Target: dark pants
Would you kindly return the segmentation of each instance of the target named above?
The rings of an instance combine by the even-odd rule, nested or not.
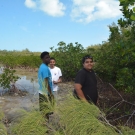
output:
[[[39,109],[42,113],[43,110],[48,110],[49,108],[50,103],[49,102],[53,103],[53,101],[52,97],[48,95],[48,97],[45,96],[39,93]],[[45,114],[47,119],[49,119],[49,115],[53,114],[53,112],[50,112]]]

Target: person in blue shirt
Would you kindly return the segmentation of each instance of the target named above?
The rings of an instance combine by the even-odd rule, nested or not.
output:
[[[52,86],[53,88],[52,82],[52,78],[51,73],[49,69],[48,65],[50,62],[50,57],[48,52],[42,52],[40,56],[40,57],[42,61],[42,63],[39,68],[38,72],[38,76],[39,90],[39,101],[40,111],[41,111],[47,107],[43,102],[48,102],[48,98],[51,102],[52,101],[54,97],[53,98],[53,93]]]

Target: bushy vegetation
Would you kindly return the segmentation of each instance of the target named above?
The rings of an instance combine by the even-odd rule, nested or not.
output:
[[[0,64],[2,64],[7,67],[14,68],[19,67],[22,68],[20,67],[28,68],[26,67],[34,68],[38,68],[41,63],[40,56],[39,58],[40,52],[31,52],[27,49],[20,51],[12,51],[0,50]]]
[[[118,25],[117,25],[113,23],[110,27],[109,25],[110,32],[110,36],[107,42],[102,45],[100,49],[95,53],[97,53],[96,56],[97,63],[96,64],[96,72],[103,78],[114,83],[117,88],[124,90],[127,92],[135,93],[135,7],[132,9],[128,9],[129,6],[134,5],[134,0],[133,1],[131,0],[120,0],[120,2],[122,7],[123,17],[124,17],[122,20],[122,18],[118,20]]]
[[[0,73],[0,86],[4,88],[5,89],[10,89],[14,84],[15,86],[15,82],[19,79],[19,77],[14,75],[15,71],[16,70],[4,69],[4,71],[1,75]]]
[[[81,61],[82,57],[86,54],[86,52],[82,45],[77,42],[76,42],[74,46],[73,43],[70,43],[66,45],[66,43],[64,42],[59,42],[58,44],[58,48],[54,49],[52,46],[51,50],[52,50],[51,56],[55,58],[57,62],[57,66],[61,68],[63,75],[64,78],[66,78],[66,80],[70,80],[74,78],[76,74],[80,69],[81,67],[82,69],[82,65]]]

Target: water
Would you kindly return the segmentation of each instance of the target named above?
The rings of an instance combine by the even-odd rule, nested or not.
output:
[[[31,94],[35,94],[33,95],[37,94],[39,86],[37,82],[37,81],[36,77],[35,79],[33,79],[29,76],[30,77],[26,76],[23,76],[17,75],[21,78],[19,79],[18,80],[15,84],[18,89],[20,90],[29,92]],[[0,93],[1,95],[7,91],[8,90],[3,90],[2,86],[1,88],[0,86]],[[3,72],[3,68],[0,68],[0,74]]]
[[[16,86],[18,89],[26,91],[32,94],[36,94],[36,93],[38,90],[39,86],[37,82],[37,80],[36,78],[33,82],[30,78],[29,80],[27,76],[22,76],[20,77],[19,75],[20,79],[16,82]]]
[[[3,70],[0,66],[0,74],[3,73]]]

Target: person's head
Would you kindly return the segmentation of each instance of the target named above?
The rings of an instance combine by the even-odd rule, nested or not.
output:
[[[47,66],[50,62],[50,57],[48,52],[42,52],[40,56],[41,60],[42,58],[43,63],[47,64]]]
[[[53,68],[54,68],[54,67],[56,63],[56,62],[55,58],[51,57],[50,60],[50,67]]]
[[[82,59],[83,67],[88,70],[91,70],[93,66],[93,60],[92,56],[88,55],[84,56]]]

